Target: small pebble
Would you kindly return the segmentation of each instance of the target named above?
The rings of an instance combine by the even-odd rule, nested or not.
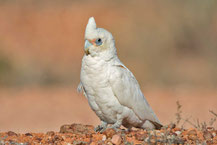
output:
[[[188,131],[188,135],[195,135],[196,137],[197,133],[196,130],[193,129],[193,130]]]
[[[18,135],[14,132],[10,131],[9,130],[7,134],[9,135],[7,136],[16,136]]]
[[[114,145],[110,142],[107,142],[107,145]]]
[[[156,133],[160,133],[160,131],[159,130],[155,130]]]
[[[149,137],[146,137],[145,140],[145,142],[148,142],[149,141]]]
[[[212,127],[207,127],[208,130],[214,130],[214,128]]]
[[[102,137],[102,141],[105,141],[106,140],[106,136],[104,134]]]
[[[121,144],[121,140],[122,140],[120,135],[117,135],[117,134],[113,136],[111,140],[112,143],[116,145],[120,145]]]
[[[175,131],[176,134],[179,135],[181,134],[181,131]]]
[[[144,141],[144,140],[147,135],[143,133],[144,134],[138,133],[136,135],[135,133],[135,138],[140,141]]]
[[[26,133],[25,136],[32,136],[30,137],[34,136],[30,133]]]
[[[57,135],[55,135],[54,138],[55,141],[63,141],[63,138],[61,136]]]
[[[111,128],[106,129],[103,133],[105,135],[106,135],[107,138],[112,138],[112,136],[116,134],[116,131],[113,129]]]
[[[53,131],[49,131],[45,134],[51,136],[55,135],[55,132]]]
[[[90,145],[97,145],[97,143],[93,142],[91,142]]]
[[[209,140],[213,138],[212,134],[208,131],[205,131],[203,135],[206,140]]]
[[[168,128],[173,129],[176,127],[176,124],[172,123],[168,125]]]
[[[164,137],[164,133],[160,133],[162,137],[163,135]]]
[[[42,139],[38,137],[35,138],[36,141],[41,142]]]
[[[197,136],[192,134],[191,133],[188,137],[188,139],[193,141],[197,139]]]

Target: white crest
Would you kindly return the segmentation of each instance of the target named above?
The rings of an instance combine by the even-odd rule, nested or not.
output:
[[[85,37],[91,37],[92,33],[93,34],[96,29],[96,23],[94,17],[90,17],[88,23],[86,27],[85,33]]]
[[[86,31],[90,29],[91,30],[92,29],[96,29],[96,23],[94,17],[90,17],[88,23],[86,27]]]

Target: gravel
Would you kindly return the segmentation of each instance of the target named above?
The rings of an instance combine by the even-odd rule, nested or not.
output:
[[[94,127],[90,125],[74,124],[69,125],[65,125],[61,126],[60,132],[49,131],[46,133],[26,133],[22,134],[20,133],[16,133],[12,131],[4,132],[0,133],[0,144],[14,144],[18,145],[41,144],[65,144],[69,145],[74,144],[80,145],[87,144],[95,145],[100,144],[117,144],[115,145],[124,144],[129,144],[127,145],[136,144],[151,144],[155,143],[162,144],[217,144],[217,130],[213,128],[207,127],[207,129],[202,131],[198,129],[192,128],[186,129],[182,129],[174,126],[172,127],[164,127],[160,130],[149,130],[135,129],[128,131],[123,129],[118,132],[112,129],[108,129],[102,133],[98,133],[94,132]]]

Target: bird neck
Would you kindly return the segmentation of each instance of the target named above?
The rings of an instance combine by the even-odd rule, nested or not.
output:
[[[104,51],[98,55],[102,58],[100,59],[102,59],[108,62],[109,61],[111,61],[117,57],[117,55],[116,48],[112,48],[114,49],[111,49]]]

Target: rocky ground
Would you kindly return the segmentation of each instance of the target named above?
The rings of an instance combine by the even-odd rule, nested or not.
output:
[[[127,145],[136,144],[151,144],[155,143],[160,144],[217,144],[217,130],[212,127],[207,127],[203,130],[192,128],[188,129],[184,129],[177,127],[173,124],[171,125],[165,126],[160,130],[149,130],[133,129],[132,131],[128,131],[123,129],[117,132],[112,129],[108,129],[102,133],[98,133],[94,132],[94,127],[90,125],[74,124],[69,125],[62,125],[59,132],[49,131],[46,133],[28,133],[22,134],[11,131],[0,133],[0,144],[15,144],[19,145],[38,144],[68,144],[66,145],[75,144],[79,145],[86,144],[94,145],[99,144],[111,144],[109,145],[115,144],[119,145],[120,144],[129,144]]]

